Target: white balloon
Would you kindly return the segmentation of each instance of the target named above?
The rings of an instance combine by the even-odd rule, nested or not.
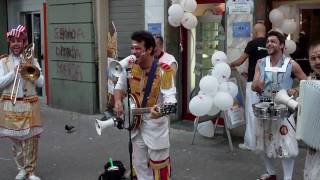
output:
[[[197,26],[198,21],[196,17],[196,15],[195,17],[192,13],[186,12],[185,12],[181,20],[181,23],[185,28],[189,30]]]
[[[169,7],[168,11],[168,15],[170,16],[177,21],[179,21],[179,23],[184,14],[184,11],[180,4],[173,4]]]
[[[170,16],[168,16],[168,22],[171,26],[175,27],[179,27],[180,25],[180,20],[177,20],[173,18]]]
[[[294,51],[295,53],[296,47],[296,43],[292,40],[286,40],[285,43],[284,54],[289,55],[293,53]]]
[[[290,8],[288,5],[282,5],[277,8],[277,9],[281,11],[283,13],[284,17],[285,18],[289,18]]]
[[[222,82],[219,86],[219,92],[225,92],[229,93],[234,99],[237,96],[238,92],[238,86],[232,82]]]
[[[231,95],[234,99],[238,94],[238,87],[235,83],[231,82],[229,82],[230,92]]]
[[[297,29],[297,25],[294,20],[290,19],[291,20],[287,19],[285,20],[284,20],[282,25],[281,28],[283,32],[287,34],[294,33]]]
[[[199,84],[200,90],[207,94],[213,95],[214,94],[218,91],[218,86],[219,84],[217,78],[216,78],[212,76],[205,76],[200,80]]]
[[[181,0],[180,5],[181,3],[182,8],[187,12],[194,12],[197,7],[197,3],[196,0]]]
[[[214,103],[212,103],[212,106],[208,113],[209,116],[213,116],[219,113],[220,111],[221,110],[217,107],[216,107]]]
[[[281,24],[283,22],[284,18],[284,16],[282,12],[278,9],[273,9],[269,14],[269,19],[272,23],[273,24]]]
[[[211,121],[204,121],[206,122],[202,122],[198,124],[197,131],[198,131],[200,135],[207,137],[209,137],[209,138],[214,136],[214,132],[213,128],[214,130],[213,122]]]
[[[200,90],[198,93],[198,95],[206,95],[206,93]]]
[[[189,109],[192,114],[196,116],[203,116],[207,114],[210,110],[212,106],[213,100],[213,99],[205,95],[198,95],[194,97],[193,97],[189,103]]]
[[[211,60],[212,64],[215,65],[220,62],[227,62],[227,55],[222,51],[217,51],[212,55]]]
[[[231,74],[231,70],[230,66],[226,63],[225,62],[221,62],[217,64],[213,67],[213,69],[211,75],[217,78],[218,80],[218,82],[224,82],[228,80]]]
[[[221,110],[225,111],[226,110],[227,110],[233,106],[233,100],[232,96],[228,93],[224,92],[218,92],[214,98],[213,100],[215,105],[216,106]]]

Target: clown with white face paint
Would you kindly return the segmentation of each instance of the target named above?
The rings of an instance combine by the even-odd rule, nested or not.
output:
[[[37,61],[31,58],[32,62],[26,63],[21,54],[28,45],[26,27],[19,25],[18,27],[9,31],[6,35],[11,53],[7,55],[2,56],[0,60],[0,90],[2,93],[0,100],[0,137],[7,137],[11,139],[13,143],[12,151],[13,151],[15,161],[19,172],[15,178],[17,180],[21,180],[25,179],[32,180],[39,180],[41,179],[34,174],[37,159],[38,139],[43,131],[42,124],[40,117],[40,108],[39,99],[36,93],[36,87],[43,87],[43,75],[41,74],[40,67]],[[31,63],[40,73],[38,80],[29,80],[23,79],[19,71]],[[16,86],[16,94],[12,94],[12,89],[15,89],[14,84],[15,77],[20,78],[19,86]],[[13,99],[17,99],[14,102]]]

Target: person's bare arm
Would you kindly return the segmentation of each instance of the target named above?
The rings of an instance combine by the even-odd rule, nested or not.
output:
[[[243,64],[249,56],[247,53],[243,52],[238,59],[237,59],[231,63],[229,64],[231,68],[239,66]]]
[[[307,77],[301,68],[299,64],[292,60],[291,62],[292,64],[292,70],[294,74],[297,78],[297,79],[302,80],[306,80],[307,78]],[[294,96],[298,94],[299,92],[299,88],[290,88],[292,89],[288,89],[287,92],[289,96],[293,96],[292,95]]]
[[[303,71],[299,64],[294,61],[292,61],[293,67],[293,72],[296,77],[300,80],[306,80],[307,78],[307,77]]]
[[[257,63],[255,68],[255,72],[254,77],[252,84],[252,90],[261,94],[264,87],[264,80],[260,78],[261,74],[258,63]]]
[[[117,113],[115,114],[121,115],[123,113],[123,109],[122,98],[124,93],[123,91],[119,89],[115,89],[114,92],[114,98],[115,102],[114,107],[114,111]]]

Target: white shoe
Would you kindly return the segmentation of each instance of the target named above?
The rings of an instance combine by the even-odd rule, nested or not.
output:
[[[26,175],[26,171],[24,169],[20,169],[22,170],[19,170],[18,174],[16,175],[15,180],[23,180],[24,179]]]
[[[41,180],[41,179],[32,173],[28,178],[27,180]]]
[[[239,148],[243,150],[249,150],[250,152],[251,148],[250,147],[243,143],[244,144],[239,144]]]

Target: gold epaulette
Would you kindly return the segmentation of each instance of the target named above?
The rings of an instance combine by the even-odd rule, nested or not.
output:
[[[0,54],[0,59],[2,59],[8,57],[8,54]]]
[[[173,70],[170,66],[170,65],[164,63],[162,64],[161,65],[163,71],[161,79],[161,88],[163,89],[167,89],[172,88],[173,82],[174,71]]]

